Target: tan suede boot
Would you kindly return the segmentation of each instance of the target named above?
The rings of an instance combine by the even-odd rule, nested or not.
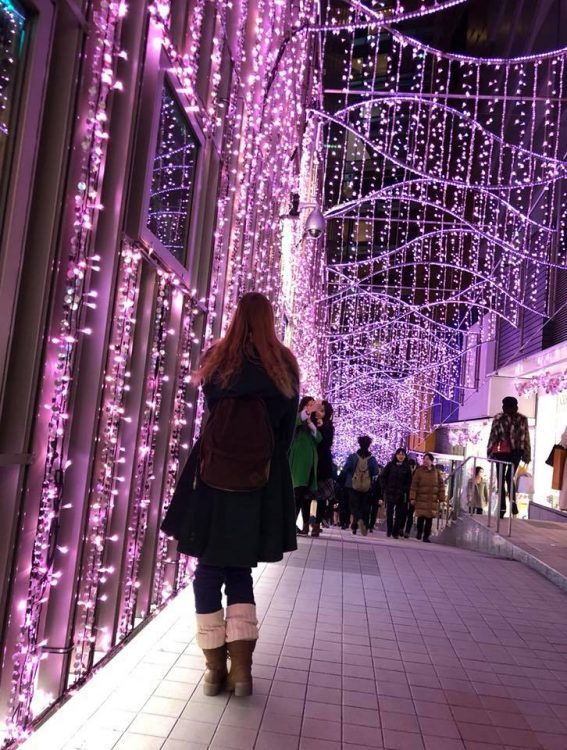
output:
[[[226,637],[228,653],[230,661],[230,670],[227,681],[227,688],[234,691],[236,697],[244,697],[252,694],[252,656],[258,636],[258,631],[255,605],[243,603],[228,606],[226,612]]]
[[[221,692],[225,685],[227,678],[227,648],[225,643],[221,646],[214,649],[203,649],[203,653],[205,657],[207,670],[204,677],[203,684],[203,691],[205,696],[214,696]]]
[[[225,640],[226,636],[224,614],[223,609],[210,614],[197,614],[197,644],[202,649],[206,662],[206,671],[203,683],[204,695],[211,696],[217,695],[224,687],[227,677],[227,652]]]
[[[253,691],[252,670],[252,654],[255,648],[256,640],[241,640],[229,642],[227,646],[230,662],[230,670],[227,681],[227,688],[235,693],[235,697],[245,697],[251,695]]]

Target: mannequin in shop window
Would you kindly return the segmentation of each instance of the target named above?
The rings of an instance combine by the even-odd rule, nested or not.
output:
[[[559,451],[554,449],[553,456],[553,481],[552,488],[560,491],[559,500],[559,509],[567,512],[567,427],[566,427],[558,445],[565,450]]]
[[[515,489],[513,479],[516,470],[521,460],[528,464],[531,460],[531,448],[527,417],[519,413],[517,398],[508,395],[502,402],[502,412],[496,415],[493,420],[487,448],[487,454],[490,459],[498,461],[497,472],[500,503],[500,518],[504,517],[506,510],[506,495],[508,494],[510,501],[511,511],[514,515],[518,513],[515,498]]]

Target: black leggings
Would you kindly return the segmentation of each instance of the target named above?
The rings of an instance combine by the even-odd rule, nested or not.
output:
[[[309,526],[310,504],[311,500],[308,487],[302,486],[304,487],[296,487],[294,490],[296,510],[296,516],[301,512],[303,522],[304,526]]]
[[[390,535],[397,535],[404,532],[404,526],[406,518],[406,508],[405,510],[406,501],[404,495],[391,498],[393,497],[388,497],[386,500],[387,533]]]
[[[222,609],[222,586],[224,585],[228,605],[244,603],[255,604],[251,572],[251,568],[235,567],[224,567],[208,565],[199,563],[197,567],[193,581],[195,604],[197,614],[208,614],[216,612]]]
[[[417,519],[417,538],[421,539],[422,535],[424,540],[429,539],[432,529],[433,519],[420,516]]]
[[[513,476],[521,460],[521,451],[514,450],[510,453],[493,454],[492,458],[502,461],[509,462],[508,464],[496,463],[496,472],[499,491],[500,503],[500,515],[502,519],[506,512],[507,507],[506,502],[506,496],[509,496],[511,513],[517,512],[515,505],[515,488]]]

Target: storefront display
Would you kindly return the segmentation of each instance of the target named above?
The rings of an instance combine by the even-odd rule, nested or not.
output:
[[[567,511],[567,486],[564,481],[565,477],[565,462],[561,456],[562,450],[556,450],[551,458],[551,463],[547,463],[553,448],[557,445],[567,446],[567,390],[559,393],[543,393],[539,392],[537,403],[537,413],[535,435],[534,468],[534,478],[535,488],[534,499],[541,504],[548,505],[553,508]]]

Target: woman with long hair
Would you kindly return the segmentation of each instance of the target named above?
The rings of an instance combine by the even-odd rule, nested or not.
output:
[[[204,680],[205,695],[216,695],[225,685],[241,697],[252,693],[252,655],[258,634],[251,571],[259,562],[274,562],[282,559],[283,553],[296,549],[294,496],[287,454],[294,434],[298,400],[299,372],[295,357],[276,337],[272,305],[263,294],[252,292],[241,297],[226,335],[205,353],[194,376],[194,382],[202,383],[209,416],[185,469],[171,506],[183,507],[182,519],[174,512],[164,521],[163,530],[179,539],[179,551],[199,558],[193,583],[197,619],[197,641],[205,656],[207,670]],[[271,445],[271,452],[263,458],[260,454],[265,444]],[[226,616],[222,604],[222,586],[227,598]],[[247,442],[239,436],[247,432],[250,438]],[[230,659],[230,674],[227,669],[227,654]]]

